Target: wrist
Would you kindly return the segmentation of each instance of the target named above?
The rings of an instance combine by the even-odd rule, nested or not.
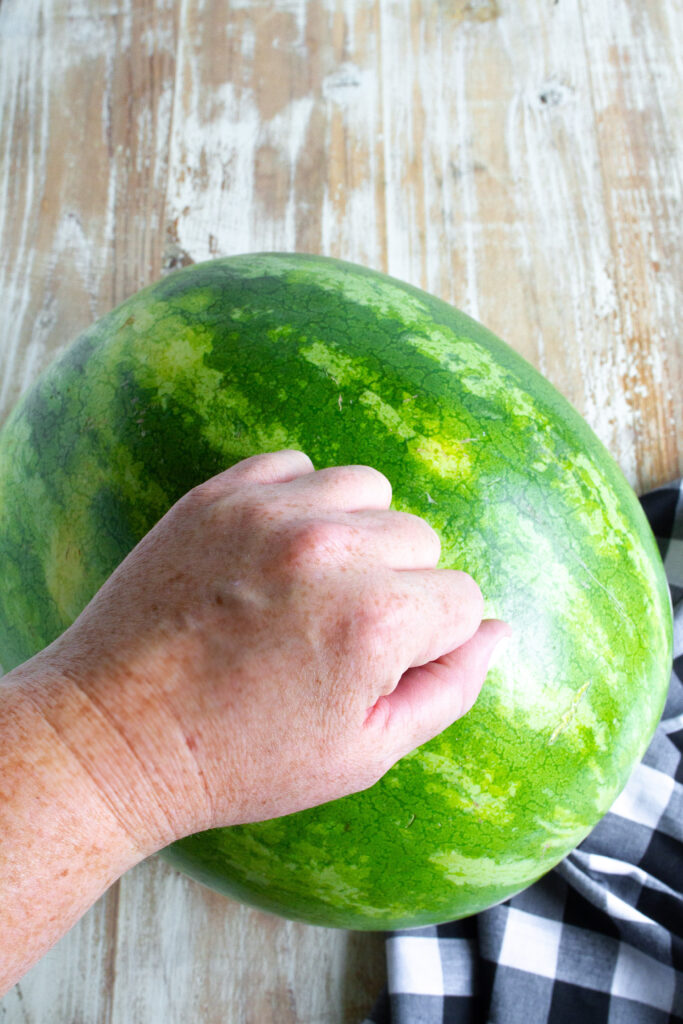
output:
[[[89,815],[101,827],[105,821],[109,845],[116,856],[119,874],[184,834],[173,810],[172,782],[162,777],[149,748],[139,741],[144,732],[151,731],[161,748],[164,743],[164,729],[150,726],[150,719],[159,717],[132,700],[130,692],[113,677],[104,682],[110,691],[103,697],[101,687],[92,687],[65,667],[62,658],[52,658],[48,649],[9,673],[2,682],[12,687],[14,701],[32,735],[25,738],[26,755],[41,761],[49,745],[56,800],[62,799],[75,807],[87,807]]]
[[[0,682],[0,901],[2,907],[0,935],[0,996],[126,871],[142,859],[141,851],[103,798],[92,778],[43,712],[42,697],[37,702],[27,668],[9,673]],[[52,700],[58,703],[63,699],[53,694]]]

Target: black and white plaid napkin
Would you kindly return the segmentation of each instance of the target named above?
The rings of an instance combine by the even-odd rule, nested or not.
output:
[[[365,1024],[683,1024],[683,479],[647,494],[641,501],[660,545],[674,606],[674,662],[668,698],[661,722],[643,759],[611,809],[582,844],[548,875],[519,895],[475,917],[434,927],[388,933],[386,941],[388,984]]]

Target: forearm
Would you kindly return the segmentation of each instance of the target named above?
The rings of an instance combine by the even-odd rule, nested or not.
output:
[[[99,743],[98,730],[72,687],[44,677],[28,664],[0,679],[0,994],[6,991],[45,951],[59,939],[121,874],[143,858],[147,851],[139,847],[130,831],[126,829],[75,751],[73,741],[80,732],[93,757],[99,744],[103,771],[126,771],[125,761],[106,764],[114,755],[110,744]],[[69,717],[74,725],[70,739],[49,718]],[[50,695],[51,714],[35,695],[42,683],[44,696]]]

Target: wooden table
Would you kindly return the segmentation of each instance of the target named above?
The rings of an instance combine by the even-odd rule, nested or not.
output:
[[[683,306],[681,0],[308,0],[0,0],[0,421],[39,372],[76,333],[146,283],[189,262],[246,251],[297,249],[363,262],[435,292],[483,321],[541,369],[588,419],[639,492],[683,473],[683,347],[678,319]],[[348,1022],[361,1020],[385,980],[382,937],[298,926],[233,904],[153,860],[126,875],[0,1003],[0,1022],[115,1024]]]

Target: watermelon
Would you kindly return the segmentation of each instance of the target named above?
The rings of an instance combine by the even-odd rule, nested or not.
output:
[[[0,432],[0,660],[6,670],[31,657],[66,629],[133,546],[184,492],[247,455],[291,446],[309,453],[316,467],[366,463],[384,472],[394,486],[394,507],[424,516],[442,537],[441,565],[471,572],[485,594],[486,614],[509,621],[514,634],[504,659],[492,669],[471,713],[403,759],[372,789],[285,818],[191,835],[163,852],[169,861],[203,883],[261,908],[315,924],[367,930],[418,926],[473,914],[528,886],[575,847],[613,803],[647,746],[663,707],[672,657],[670,602],[658,550],[634,493],[589,427],[554,388],[512,349],[466,315],[415,287],[356,265],[311,255],[266,253],[217,260],[185,268],[138,293],[84,332],[27,392]]]

